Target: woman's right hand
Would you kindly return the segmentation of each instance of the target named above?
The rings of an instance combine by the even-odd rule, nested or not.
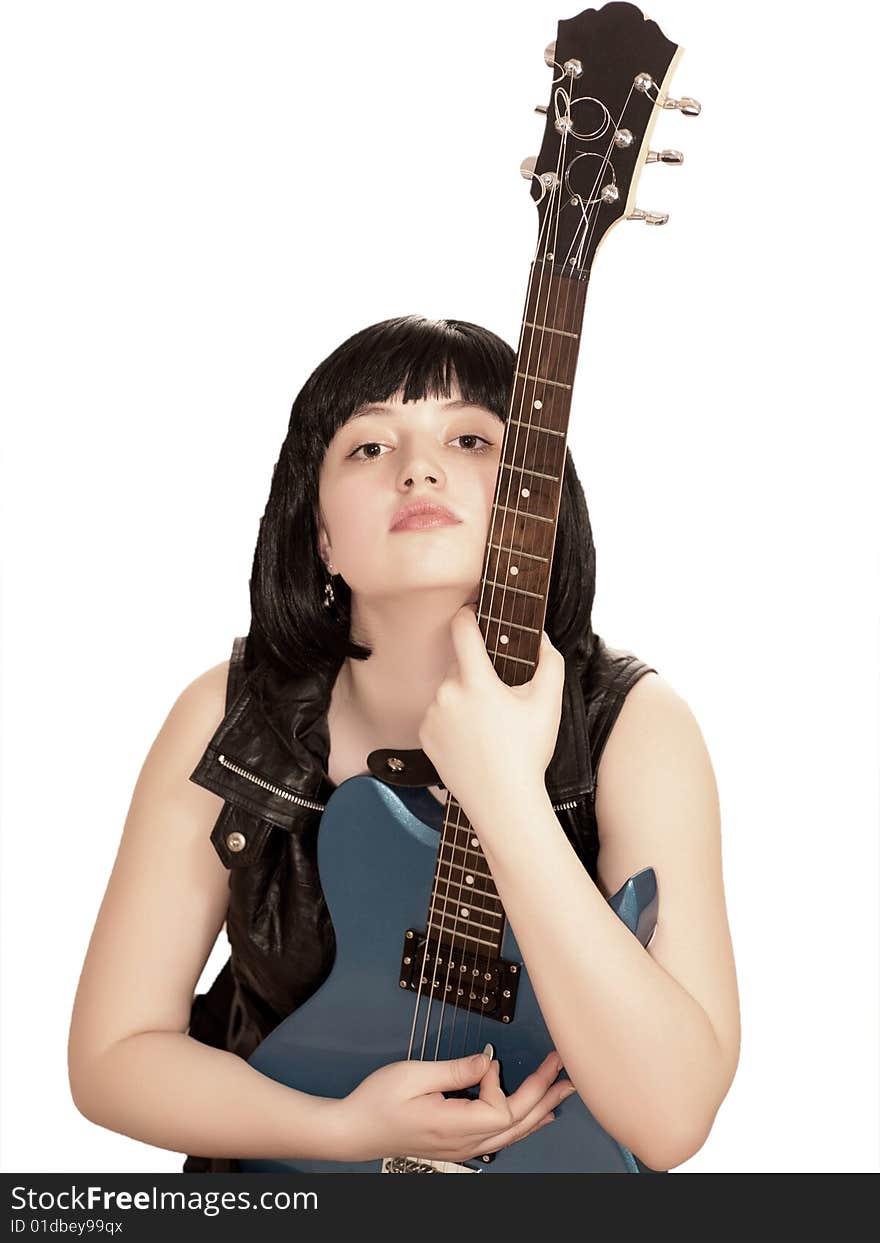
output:
[[[338,1160],[362,1161],[402,1155],[458,1162],[470,1160],[513,1143],[554,1120],[553,1108],[576,1090],[568,1079],[556,1081],[562,1061],[553,1049],[541,1064],[508,1098],[500,1087],[500,1064],[484,1054],[443,1061],[401,1061],[387,1064],[366,1077],[349,1095],[338,1102]],[[471,1087],[480,1083],[478,1099],[444,1097],[442,1093]]]

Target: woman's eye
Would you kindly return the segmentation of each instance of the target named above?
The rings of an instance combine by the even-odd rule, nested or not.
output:
[[[465,433],[453,439],[450,443],[454,443],[454,440],[469,441],[483,441],[482,446],[468,446],[462,445],[463,451],[473,454],[486,452],[493,447],[491,442],[482,437],[472,433]],[[362,450],[379,449],[386,447],[377,442],[365,442],[354,450],[348,456],[353,459],[361,461],[376,460],[380,457],[380,453],[358,457]]]
[[[463,440],[483,440],[483,448],[475,447],[464,450],[472,453],[480,453],[492,448],[492,443],[484,438],[474,434],[463,434],[455,439]]]
[[[353,459],[358,460],[372,460],[381,455],[370,455],[366,458],[359,458],[355,457],[360,453],[362,449],[375,448],[382,448],[382,446],[376,442],[367,442],[359,446],[347,456]]]

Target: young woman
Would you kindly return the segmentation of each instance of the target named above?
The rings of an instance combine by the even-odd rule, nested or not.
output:
[[[678,1166],[701,1147],[732,1081],[739,1055],[738,995],[721,875],[720,818],[713,770],[698,726],[685,702],[648,664],[607,645],[591,630],[596,558],[583,490],[567,453],[544,633],[534,677],[510,688],[496,675],[477,624],[476,611],[515,359],[510,346],[477,325],[407,316],[374,325],[346,341],[315,370],[295,401],[260,528],[250,584],[252,615],[248,639],[182,691],[145,759],[82,972],[69,1034],[70,1083],[77,1108],[94,1122],[158,1146],[192,1154],[183,1169],[229,1171],[246,1156],[360,1161],[403,1152],[459,1162],[516,1142],[552,1119],[554,1106],[576,1089],[601,1125],[653,1171]],[[338,784],[367,770],[366,757],[377,748],[423,749],[440,779],[428,789],[439,805],[451,789],[476,830],[557,1049],[508,1097],[490,1055],[382,1066],[342,1099],[311,1096],[264,1077],[244,1060],[265,1036],[324,982],[333,962],[334,938],[314,859],[321,809]],[[253,797],[234,796],[216,755],[232,729],[255,768],[298,794],[283,829]],[[646,951],[607,904],[608,897],[645,865],[655,869],[660,897],[658,926]],[[195,984],[225,922],[232,956],[208,993],[193,999]],[[552,806],[544,774],[563,763],[580,797]],[[479,1092],[475,1100],[448,1099],[443,1092],[467,1086]]]

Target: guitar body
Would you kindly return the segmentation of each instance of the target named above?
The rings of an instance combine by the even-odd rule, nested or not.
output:
[[[422,1060],[445,1059],[478,1052],[491,1040],[500,1063],[503,1089],[509,1096],[555,1046],[542,1017],[511,927],[505,928],[501,959],[519,965],[515,1012],[506,1023],[407,988],[400,984],[407,929],[423,933],[431,898],[443,809],[427,790],[393,788],[371,776],[358,775],[340,784],[323,811],[318,838],[318,864],[321,882],[335,931],[337,948],[333,969],[321,987],[262,1042],[248,1060],[260,1073],[309,1094],[340,1098],[350,1093],[364,1078],[385,1064],[406,1059],[413,1030],[412,1058]],[[310,1173],[449,1172],[515,1173],[651,1172],[599,1125],[576,1093],[555,1108],[558,1121],[490,1156],[450,1167],[413,1158],[359,1162],[241,1159],[242,1172]],[[644,946],[650,940],[657,918],[657,891],[654,871],[648,867],[629,879],[608,903]]]

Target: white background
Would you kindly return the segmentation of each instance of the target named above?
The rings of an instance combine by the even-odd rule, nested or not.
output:
[[[344,338],[369,323],[404,312],[473,319],[516,343],[538,216],[518,164],[537,150],[551,85],[542,50],[577,7],[549,0],[427,3],[29,3],[2,6],[4,421],[2,683],[2,1167],[8,1171],[176,1171],[183,1158],[92,1125],[71,1104],[65,1046],[76,983],[141,763],[177,694],[249,629],[247,584],[256,534],[293,398],[312,368]],[[877,206],[864,182],[874,171],[875,64],[865,5],[658,0],[649,13],[685,49],[671,91],[702,100],[701,118],[661,113],[652,145],[683,148],[685,165],[644,169],[638,203],[671,212],[665,229],[623,222],[606,237],[593,269],[569,441],[587,493],[598,553],[595,631],[652,663],[691,705],[710,747],[722,800],[725,884],[740,987],[743,1033],[740,1069],[707,1143],[680,1171],[862,1171],[877,1170],[877,662],[876,455],[869,450],[868,324],[877,304],[867,265]],[[202,977],[205,986],[228,956],[223,933]]]

